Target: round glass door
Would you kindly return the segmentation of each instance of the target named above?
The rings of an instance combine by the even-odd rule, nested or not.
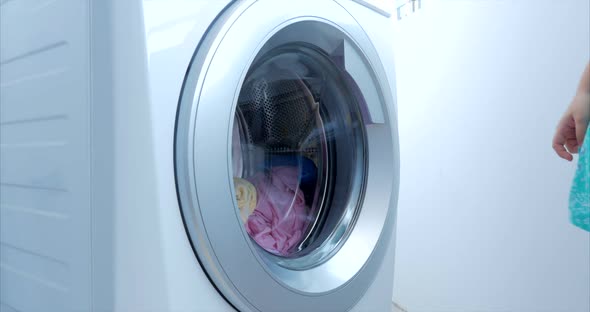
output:
[[[303,43],[278,46],[258,57],[251,67],[241,88],[234,118],[232,137],[232,151],[233,179],[238,213],[247,233],[263,253],[284,266],[296,269],[317,265],[331,256],[345,239],[354,223],[362,197],[365,174],[365,139],[364,126],[357,99],[352,92],[356,87],[341,69],[323,52]]]
[[[225,11],[203,40],[192,59],[182,89],[177,117],[175,145],[175,168],[178,196],[184,225],[196,258],[213,284],[226,299],[240,311],[315,311],[321,306],[336,311],[349,311],[374,281],[390,245],[397,188],[397,149],[393,99],[386,73],[370,40],[350,14],[335,1],[281,1],[260,0],[237,2]],[[273,14],[259,18],[270,10]]]

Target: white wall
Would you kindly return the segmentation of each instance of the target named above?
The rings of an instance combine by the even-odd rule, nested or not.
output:
[[[402,169],[397,240],[394,300],[410,312],[464,311],[567,312],[590,312],[590,234],[569,225],[567,200],[575,165],[557,158],[551,148],[551,140],[556,123],[572,96],[583,68],[590,57],[590,9],[588,0],[497,0],[447,1],[423,0],[423,8],[413,16],[399,23],[396,56]]]

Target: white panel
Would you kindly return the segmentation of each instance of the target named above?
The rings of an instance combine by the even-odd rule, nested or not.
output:
[[[62,215],[56,214],[49,214],[38,210],[6,205],[0,206],[0,229],[1,239],[0,243],[34,254],[63,262],[67,265],[69,258],[69,250],[75,240],[69,236],[71,229],[68,223],[69,220]],[[64,287],[69,287],[69,285],[64,285]]]
[[[41,255],[37,253],[13,247],[7,244],[1,243],[0,246],[0,257],[2,264],[15,270],[23,272],[27,272],[41,283],[52,285],[59,289],[65,289],[65,285],[68,285],[67,276],[67,266],[64,262]]]
[[[14,308],[6,303],[2,302],[0,302],[0,312],[19,312]]]
[[[386,16],[390,16],[393,12],[396,4],[396,0],[352,0],[371,9],[377,12]]]
[[[1,129],[0,136],[0,146],[4,149],[30,148],[36,144],[38,145],[69,142],[69,136],[72,133],[68,133],[67,120],[68,116],[58,111],[54,113],[49,110],[49,114],[36,118],[15,120],[17,119],[0,124]],[[32,116],[33,114],[23,109],[16,109],[14,113],[5,113],[7,110],[1,109],[2,117],[11,118],[11,116]],[[8,102],[2,102],[2,108],[11,106],[12,104]]]
[[[2,207],[17,207],[24,210],[33,211],[50,215],[60,215],[65,216],[69,210],[68,206],[71,201],[71,196],[70,192],[57,191],[52,189],[48,189],[25,187],[21,185],[2,185],[0,188],[0,192],[2,196],[1,203]]]
[[[2,297],[2,302],[18,311],[34,312],[59,311],[67,311],[67,294],[66,290],[54,284],[45,282],[32,275],[27,271],[20,271],[6,265],[0,263],[0,274],[2,277],[0,280],[0,290]]]
[[[154,149],[157,177],[156,183],[159,194],[159,206],[163,207],[157,217],[162,226],[161,230],[162,248],[159,252],[163,258],[167,283],[173,286],[168,293],[168,310],[173,311],[189,311],[195,308],[195,301],[202,311],[234,311],[208,280],[201,267],[196,261],[180,216],[173,172],[174,168],[173,155],[169,147],[174,137],[174,129],[176,114],[176,106],[169,103],[177,103],[181,87],[191,58],[202,36],[215,18],[230,1],[224,0],[177,1],[144,1],[144,21],[146,29],[149,64],[150,88],[152,115],[159,117],[152,119],[154,140],[161,147]],[[133,253],[132,257],[138,259],[145,257],[128,248],[126,252]]]
[[[0,61],[3,65],[17,62],[18,60],[28,58],[62,46],[68,44],[68,38],[73,33],[72,26],[73,16],[81,13],[73,8],[71,0],[43,1],[10,1],[3,3],[2,7],[0,23],[0,33],[2,52],[2,56]]]
[[[71,42],[65,42],[62,44],[56,45],[48,49],[24,56],[18,59],[8,59],[2,63],[2,80],[0,87],[3,90],[18,84],[32,80],[36,84],[35,80],[60,73],[68,69],[72,60],[68,58],[71,47]],[[66,92],[67,88],[63,90],[53,90],[55,91]],[[2,57],[4,57],[4,51],[2,51]]]
[[[71,164],[68,158],[63,156],[72,150],[65,143],[61,142],[45,142],[32,145],[23,145],[3,146],[0,152],[0,165],[2,168],[0,175],[1,186],[18,185],[23,187],[38,188],[65,192],[69,191],[69,185],[77,182],[75,181],[68,181],[68,168]]]
[[[88,1],[66,0],[9,0],[0,2],[0,187],[1,292],[2,310],[33,311],[90,311],[90,249],[89,146],[88,41]]]
[[[39,75],[32,77],[31,76],[11,82],[3,83],[0,95],[0,101],[2,105],[0,108],[0,124],[15,123],[21,121],[28,121],[66,116],[68,103],[72,101],[73,94],[59,90],[66,90],[75,83],[74,74],[65,69],[51,70]],[[18,70],[22,70],[21,66]]]

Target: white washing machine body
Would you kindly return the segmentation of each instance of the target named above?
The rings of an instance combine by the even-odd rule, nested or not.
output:
[[[153,1],[97,1],[73,3],[58,0],[51,2],[3,2],[1,59],[2,105],[2,198],[1,311],[389,311],[393,278],[393,252],[399,169],[393,64],[390,54],[391,41],[377,30],[389,26],[389,18],[355,1]],[[236,179],[253,181],[260,203],[271,180],[254,183],[256,174],[263,170],[266,177],[296,158],[301,182],[303,160],[314,165],[313,196],[305,199],[305,221],[299,223],[301,233],[290,243],[260,240],[253,225],[240,219]],[[255,106],[278,101],[274,90],[291,87],[300,109],[309,109],[308,116],[267,112],[269,108]],[[258,157],[263,157],[265,168],[247,167]],[[304,139],[290,135],[307,125]],[[306,189],[289,189],[296,199]],[[287,124],[288,131],[270,118]]]

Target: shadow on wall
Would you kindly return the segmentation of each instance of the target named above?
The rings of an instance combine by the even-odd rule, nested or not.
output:
[[[575,91],[578,79],[590,55],[590,10],[588,1],[564,1],[557,4],[552,1],[458,1],[423,1],[421,10],[397,24],[396,58],[401,157],[401,183],[398,222],[394,300],[411,312],[511,311],[528,312],[554,311],[585,312],[590,310],[590,238],[588,234],[570,225],[568,220],[567,197],[575,166],[557,158],[550,147],[556,123]]]

